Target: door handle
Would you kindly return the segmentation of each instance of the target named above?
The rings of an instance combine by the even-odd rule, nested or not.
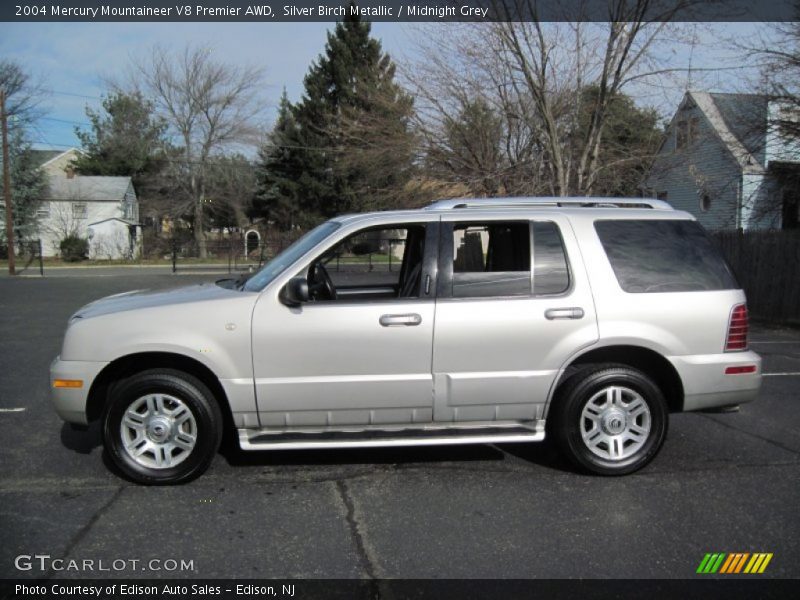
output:
[[[585,313],[583,309],[579,307],[570,307],[568,308],[552,308],[545,310],[544,316],[545,314],[546,319],[551,320],[576,319],[582,319]]]
[[[418,314],[412,313],[410,314],[390,314],[382,315],[379,319],[380,325],[385,327],[396,326],[416,326],[421,324],[423,318]]]

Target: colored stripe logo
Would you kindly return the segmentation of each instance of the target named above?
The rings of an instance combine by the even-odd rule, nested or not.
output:
[[[773,556],[773,553],[707,553],[702,560],[697,569],[696,573],[701,574],[759,574],[764,573]]]

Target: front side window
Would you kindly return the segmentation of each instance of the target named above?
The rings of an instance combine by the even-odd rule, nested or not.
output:
[[[738,285],[718,249],[699,224],[694,221],[682,220],[603,220],[595,222],[595,228],[622,290],[632,293],[680,292],[737,289]]]
[[[339,228],[341,224],[335,221],[328,221],[308,232],[265,264],[263,268],[246,282],[242,289],[249,291],[261,291],[265,287],[286,269]]]
[[[399,224],[366,229],[344,239],[315,260],[308,269],[308,281],[311,298],[316,301],[358,301],[411,298],[419,297],[423,265],[426,228],[424,224]]]

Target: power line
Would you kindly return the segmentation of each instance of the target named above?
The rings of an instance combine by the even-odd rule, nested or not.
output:
[[[45,88],[44,87],[41,91],[52,94],[59,95],[75,97],[98,100],[103,100],[103,97],[98,96],[94,96],[74,93]]]
[[[258,147],[270,149],[277,148],[287,149],[306,150],[331,151],[341,150],[344,148],[340,145],[322,146],[311,146],[284,144],[279,144],[269,143]],[[38,143],[49,143],[54,146],[69,147],[75,147],[75,144],[66,144],[52,143],[45,140],[32,140]],[[171,160],[175,162],[187,162],[181,159],[165,159],[164,160]],[[80,124],[80,123],[72,121],[61,121],[64,122]],[[40,129],[37,128],[39,135],[43,135]],[[199,164],[203,161],[190,161]],[[88,122],[83,124],[91,126]],[[367,148],[358,148],[361,150],[365,150]]]
[[[49,117],[39,117],[40,120],[43,120],[55,122],[68,124],[79,125],[92,126],[92,124],[88,122],[82,121],[78,121]]]
[[[76,146],[73,144],[64,144],[54,143],[49,141],[45,139],[35,139],[30,141],[34,142],[32,143],[46,144],[50,146],[57,147],[68,148],[72,148]]]

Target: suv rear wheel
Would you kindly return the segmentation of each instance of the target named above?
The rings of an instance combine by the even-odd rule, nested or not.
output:
[[[621,475],[631,473],[645,466],[658,452],[666,436],[668,421],[668,413],[664,397],[658,386],[644,373],[624,365],[605,365],[583,369],[571,377],[560,391],[552,410],[552,432],[562,452],[579,467],[592,473],[604,475]]]
[[[115,465],[129,478],[139,483],[150,484],[170,484],[186,482],[200,475],[208,468],[220,445],[222,434],[222,417],[219,407],[208,388],[198,379],[180,371],[163,369],[145,371],[123,380],[113,387],[103,416],[103,432],[104,446]]]

